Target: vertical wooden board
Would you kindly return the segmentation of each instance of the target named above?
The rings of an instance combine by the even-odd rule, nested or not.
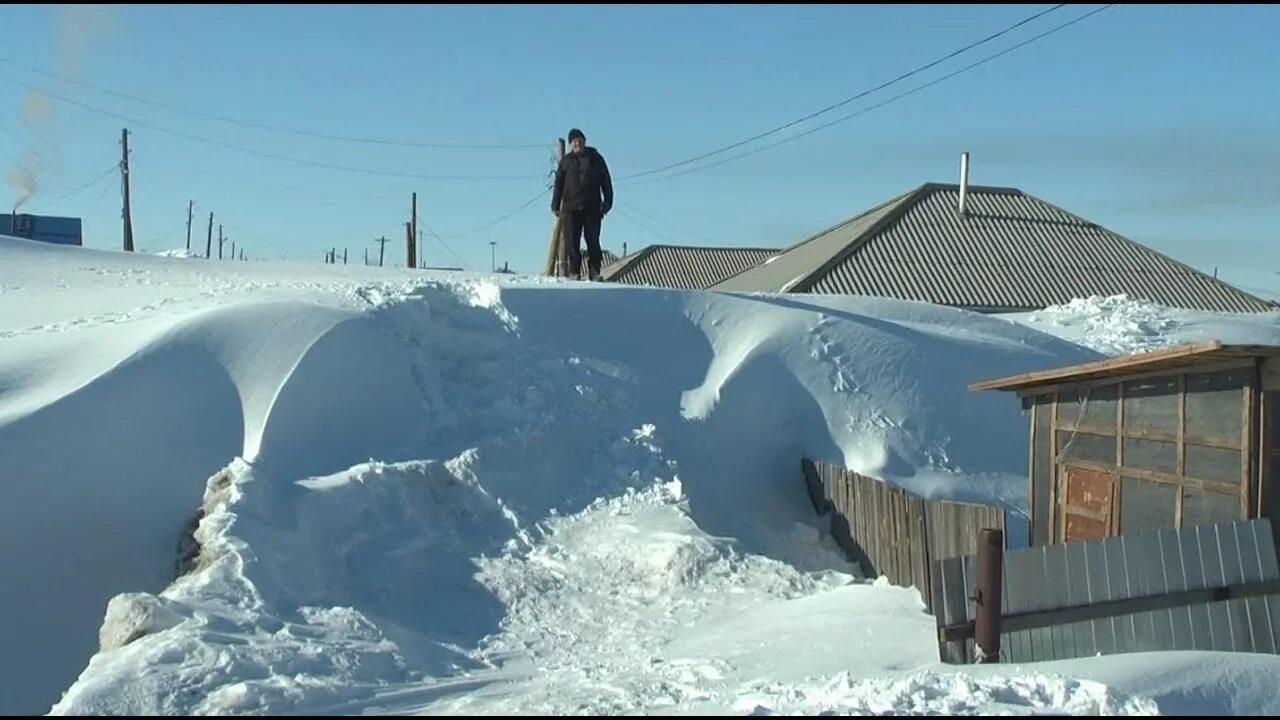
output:
[[[1255,496],[1253,488],[1253,467],[1256,460],[1257,436],[1254,410],[1258,393],[1257,370],[1255,366],[1254,373],[1247,379],[1243,389],[1242,418],[1242,445],[1244,452],[1244,460],[1241,465],[1242,510],[1241,517],[1247,518],[1251,516],[1250,505]]]
[[[1176,535],[1180,546],[1181,565],[1183,581],[1181,589],[1203,589],[1210,586],[1208,582],[1208,574],[1202,561],[1200,545],[1202,540],[1214,545],[1212,536],[1203,537],[1205,531],[1213,526],[1188,526]],[[1214,648],[1214,639],[1210,611],[1205,603],[1197,603],[1186,607],[1191,633],[1191,649],[1202,650],[1210,650]]]
[[[967,622],[968,618],[967,606],[968,602],[966,592],[963,567],[963,558],[949,558],[940,562],[945,577],[944,590],[947,624],[956,624]]]
[[[922,597],[933,598],[928,569],[929,560],[924,521],[924,502],[915,502],[913,506],[912,516],[913,538],[913,570],[918,580]]]
[[[929,563],[931,600],[930,611],[938,621],[939,627],[949,623],[949,619],[946,615],[946,604],[944,588],[946,580],[942,561],[934,560]]]
[[[887,551],[892,560],[894,567],[894,576],[898,579],[896,584],[903,585],[909,584],[903,560],[903,553],[906,549],[903,542],[902,524],[905,511],[905,496],[902,492],[895,490],[890,494],[891,510],[888,518],[890,526],[887,538]]]

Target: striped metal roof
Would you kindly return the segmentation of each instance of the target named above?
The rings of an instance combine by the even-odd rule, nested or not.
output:
[[[644,285],[676,289],[704,289],[728,277],[760,263],[777,254],[780,249],[705,247],[666,245],[652,245],[605,268],[602,274],[605,281],[636,285]]]
[[[969,186],[964,219],[958,214],[959,186],[952,184],[927,184],[788,249],[767,266],[757,267],[717,285],[716,290],[786,291],[891,297],[987,311],[1024,311],[1065,303],[1075,298],[1123,294],[1168,306],[1207,311],[1248,312],[1274,310],[1271,304],[1037,198],[1011,188]]]

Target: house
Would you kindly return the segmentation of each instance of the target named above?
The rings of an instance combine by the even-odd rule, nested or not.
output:
[[[677,245],[651,245],[604,267],[601,277],[608,282],[653,286],[672,289],[705,289],[733,275],[767,260],[779,253],[778,249],[682,246]]]
[[[1280,347],[1223,344],[1216,340],[972,384],[972,391],[998,390],[1016,392],[1030,413],[1031,440],[1029,461],[1031,544],[1044,545],[1202,524],[1267,517],[1280,529],[1280,524],[1280,412]]]
[[[22,214],[0,214],[0,235],[5,235],[56,244],[83,246],[81,218],[76,218]]]
[[[1258,312],[1274,309],[1273,305],[1016,188],[970,186],[963,171],[961,184],[925,183],[787,248],[767,263],[757,264],[711,285],[715,291],[778,292],[877,296],[920,301],[984,312],[1024,312],[1068,302],[1075,298],[1124,294],[1167,306],[1205,311]]]

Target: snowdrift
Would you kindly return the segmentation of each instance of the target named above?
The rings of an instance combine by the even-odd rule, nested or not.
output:
[[[432,275],[97,253],[0,239],[0,508],[0,568],[11,581],[0,593],[0,635],[27,652],[6,656],[0,711],[82,714],[212,713],[955,712],[1062,710],[1103,713],[1164,711],[1159,693],[1200,693],[1201,706],[1259,710],[1276,704],[1261,694],[1232,694],[1225,680],[1274,672],[1238,658],[1232,674],[1186,685],[1187,664],[1170,661],[1137,680],[1123,663],[962,672],[937,666],[932,624],[914,590],[861,580],[826,538],[797,477],[801,456],[837,461],[927,495],[1024,503],[1026,421],[1008,396],[967,393],[970,381],[1098,357],[1098,352],[1029,328],[1036,320],[987,317],[920,304],[881,300],[721,295],[505,278]]]

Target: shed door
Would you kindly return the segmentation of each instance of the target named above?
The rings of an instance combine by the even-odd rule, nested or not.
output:
[[[1062,539],[1067,542],[1108,537],[1113,523],[1115,489],[1118,479],[1117,473],[1069,466],[1065,468],[1065,489],[1062,507]]]

